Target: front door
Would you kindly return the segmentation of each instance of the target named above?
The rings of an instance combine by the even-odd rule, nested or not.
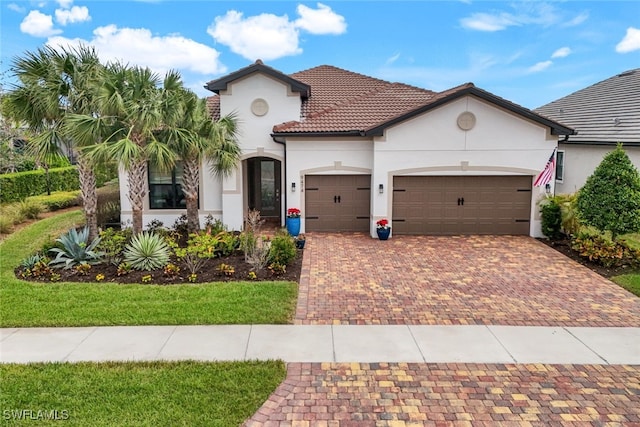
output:
[[[258,210],[262,218],[276,220],[279,224],[281,208],[280,198],[281,186],[281,161],[263,157],[252,158],[247,160],[248,194],[248,207],[252,210]]]

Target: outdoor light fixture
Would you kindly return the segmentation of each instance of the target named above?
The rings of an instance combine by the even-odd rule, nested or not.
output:
[[[383,184],[379,184],[379,193],[382,194],[383,194],[384,190],[384,188]]]
[[[545,186],[545,191],[548,196],[551,192],[551,187],[550,183],[547,183]]]
[[[291,184],[291,191],[294,192],[296,191],[296,184],[297,183],[293,182]]]

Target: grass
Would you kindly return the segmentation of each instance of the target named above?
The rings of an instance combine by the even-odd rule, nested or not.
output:
[[[285,368],[283,362],[223,362],[209,363],[188,361],[184,362],[67,363],[18,365],[12,364],[0,365],[2,384],[0,403],[6,425],[21,425],[25,424],[79,426],[238,426],[255,412],[285,377]],[[59,420],[42,421],[45,416],[57,416]],[[28,419],[38,416],[38,410],[43,418],[37,421]],[[15,420],[19,415],[26,416],[28,420]]]
[[[191,284],[163,286],[135,284],[33,283],[16,279],[13,270],[25,257],[39,249],[45,241],[58,236],[71,227],[82,223],[82,212],[76,211],[59,215],[39,221],[9,236],[0,243],[0,327],[32,327],[130,325],[241,324],[289,324],[294,314],[297,295],[297,284],[290,282],[243,282]]]
[[[626,274],[611,278],[611,280],[630,292],[639,297],[640,297],[640,274]]]

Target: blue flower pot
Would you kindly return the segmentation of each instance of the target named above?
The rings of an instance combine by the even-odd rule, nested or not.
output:
[[[286,221],[286,227],[289,234],[294,237],[298,236],[300,232],[300,219],[299,217],[297,218],[287,218]]]
[[[378,237],[381,240],[387,240],[389,237],[391,230],[390,228],[378,228],[376,229]]]

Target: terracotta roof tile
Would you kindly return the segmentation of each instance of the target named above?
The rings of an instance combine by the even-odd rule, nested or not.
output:
[[[216,95],[215,96],[211,96],[206,98],[206,104],[209,111],[213,120],[216,121],[220,119],[220,97]]]

